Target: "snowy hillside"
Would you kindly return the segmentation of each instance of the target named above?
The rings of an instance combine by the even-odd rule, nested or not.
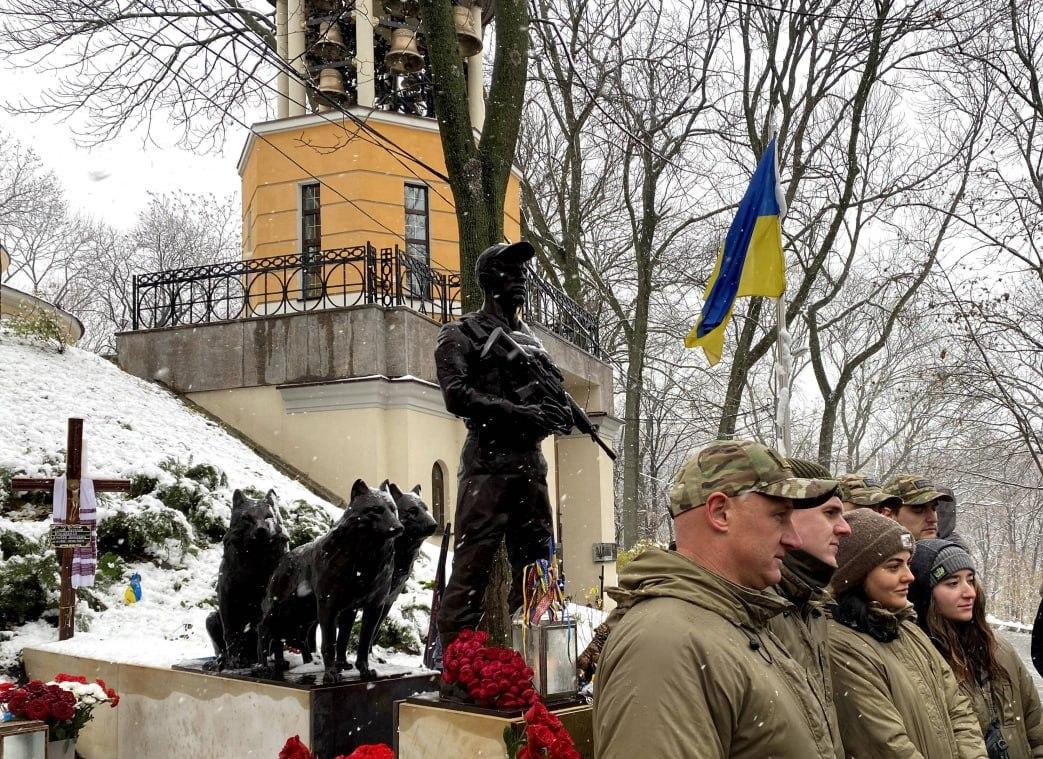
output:
[[[10,478],[15,475],[50,476],[63,473],[67,417],[83,416],[87,475],[131,479],[131,495],[99,495],[99,576],[96,586],[79,596],[76,638],[58,645],[65,650],[162,665],[211,653],[203,621],[216,604],[214,587],[234,489],[276,490],[293,546],[324,532],[340,511],[293,480],[288,479],[213,422],[185,406],[171,393],[131,376],[97,356],[71,347],[63,354],[0,332],[0,674],[12,667],[22,646],[56,640],[57,576],[54,554],[43,542],[49,523],[49,496],[11,493]],[[425,549],[417,563],[414,577],[392,614],[385,642],[409,653],[393,658],[419,664],[419,643],[427,625],[430,579],[434,573],[434,551]],[[133,572],[141,574],[142,601],[128,606],[123,593]]]

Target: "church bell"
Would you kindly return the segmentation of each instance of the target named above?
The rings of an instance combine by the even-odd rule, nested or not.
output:
[[[392,31],[391,48],[385,58],[387,69],[396,74],[407,74],[419,72],[424,66],[424,60],[418,49],[415,30],[406,28],[396,28]]]
[[[319,37],[314,47],[314,52],[321,60],[334,62],[346,60],[348,54],[339,25],[334,21],[323,21],[319,28]]]
[[[475,30],[470,6],[454,5],[453,10],[453,16],[460,50],[462,57],[470,57],[480,52],[483,47],[481,34]]]
[[[332,68],[326,68],[321,70],[317,89],[319,93],[332,102],[341,102],[345,100],[347,96],[343,75],[338,69]]]

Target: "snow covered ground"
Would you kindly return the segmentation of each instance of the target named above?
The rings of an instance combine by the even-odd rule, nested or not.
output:
[[[301,501],[336,518],[341,511],[283,475],[216,424],[182,404],[175,395],[125,373],[94,354],[70,348],[63,354],[0,331],[0,473],[51,476],[63,473],[67,417],[83,417],[87,473],[96,477],[154,477],[160,489],[176,480],[169,463],[211,465],[228,479],[206,489],[204,503],[227,522],[233,489],[251,487],[263,493],[272,487],[284,508],[293,512]],[[54,648],[73,653],[137,663],[167,665],[180,660],[210,655],[211,648],[203,622],[214,606],[216,576],[222,553],[221,545],[201,540],[190,551],[171,543],[149,560],[127,563],[121,580],[107,589],[95,589],[106,610],[96,612],[78,603],[77,633],[71,641],[53,644]],[[393,621],[413,629],[416,642],[427,632],[430,591],[438,550],[425,546],[406,591],[392,613]],[[37,620],[0,633],[0,669],[11,665],[23,646],[57,641],[56,627]],[[116,495],[99,495],[99,515],[103,521],[116,513],[152,515],[170,511],[151,492],[132,498]],[[49,520],[9,511],[0,515],[0,530],[14,531],[35,541],[47,534]],[[142,601],[129,606],[124,600],[126,581],[134,571],[141,575]],[[377,651],[384,658],[408,665],[418,665],[420,656]],[[0,483],[0,505],[9,496]]]

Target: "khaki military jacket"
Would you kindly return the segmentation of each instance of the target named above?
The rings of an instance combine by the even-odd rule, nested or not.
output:
[[[983,737],[969,700],[960,690],[951,669],[915,622],[915,613],[911,605],[897,614],[891,614],[874,603],[872,608],[882,624],[893,626],[898,635],[894,641],[882,642],[834,621],[830,621],[830,647],[835,702],[846,754],[851,759],[987,759]]]
[[[793,606],[772,591],[755,591],[732,584],[677,553],[654,548],[631,562],[620,575],[621,588],[610,593],[619,604],[595,677],[594,729],[595,755],[598,759],[769,759],[833,759],[834,753],[821,700],[811,693],[803,667],[789,655],[766,626],[768,620]]]
[[[961,685],[961,689],[970,699],[983,734],[995,716],[1001,718],[1001,730],[1009,746],[1008,750],[1010,759],[1043,759],[1043,713],[1038,692],[1027,669],[1011,645],[1003,640],[997,639],[997,661],[1010,677],[1010,682],[994,684],[985,689]]]
[[[787,554],[782,567],[782,580],[776,588],[780,595],[793,604],[795,608],[774,617],[768,622],[769,629],[777,636],[791,656],[804,667],[811,688],[822,704],[837,759],[845,759],[833,697],[833,687],[828,646],[828,619],[825,605],[832,600],[825,590],[834,569],[799,550]]]

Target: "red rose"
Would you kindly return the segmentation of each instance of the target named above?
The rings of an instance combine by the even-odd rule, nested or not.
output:
[[[365,744],[356,748],[350,755],[339,757],[336,759],[395,759],[394,754],[390,747],[385,744]]]
[[[3,681],[4,682],[0,682],[0,692],[2,692],[15,688],[15,683]]]
[[[550,729],[543,725],[537,724],[532,725],[527,725],[526,732],[528,744],[533,751],[538,752],[550,747],[554,740],[554,736]]]
[[[25,709],[26,716],[30,719],[35,720],[46,720],[50,713],[50,705],[44,700],[39,698],[35,698],[27,702]]]
[[[300,737],[296,735],[288,739],[286,743],[280,752],[278,759],[315,759],[310,750],[301,742]]]
[[[71,705],[63,701],[54,703],[51,707],[51,713],[56,720],[61,721],[65,721],[72,720],[75,715],[75,708]]]
[[[24,690],[20,689],[15,691],[8,702],[8,709],[17,716],[24,717],[25,715],[24,711],[28,698]]]

